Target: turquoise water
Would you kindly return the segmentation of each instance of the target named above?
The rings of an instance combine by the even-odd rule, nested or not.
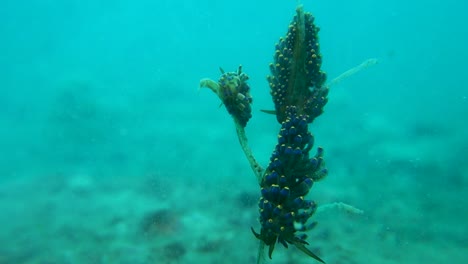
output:
[[[256,263],[258,243],[249,228],[259,229],[257,200],[260,195],[258,184],[239,145],[232,120],[215,95],[208,90],[198,90],[199,80],[206,77],[218,80],[220,67],[233,72],[241,64],[250,78],[253,114],[246,130],[250,145],[259,163],[266,167],[276,142],[279,126],[274,117],[259,111],[274,108],[266,80],[276,41],[285,34],[296,8],[296,1],[238,1],[234,2],[196,1],[89,1],[23,1],[3,0],[0,4],[0,241],[0,263]],[[330,80],[370,58],[376,58],[378,63],[359,72],[331,88],[325,111],[310,127],[317,145],[324,147],[329,176],[313,187],[308,196],[319,204],[346,202],[364,211],[362,215],[337,210],[327,210],[312,217],[320,224],[309,233],[309,247],[328,263],[468,263],[468,201],[467,125],[468,91],[465,81],[468,57],[467,4],[457,0],[435,1],[336,1],[303,1],[305,10],[313,13],[320,28],[320,42],[324,68]],[[294,248],[285,249],[278,245],[269,263],[313,263],[311,259]]]

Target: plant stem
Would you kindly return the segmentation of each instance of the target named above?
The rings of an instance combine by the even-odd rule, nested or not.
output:
[[[242,127],[235,119],[234,121],[239,142],[246,157],[249,162],[252,169],[256,177],[259,184],[261,183],[263,176],[264,171],[263,169],[256,160],[254,156],[250,147],[249,147],[247,138],[244,127]]]
[[[266,260],[264,254],[265,243],[262,241],[260,241],[258,251],[257,258],[257,262],[255,263],[260,264],[266,263]]]
[[[364,213],[363,210],[357,208],[348,204],[341,202],[335,202],[333,203],[325,204],[318,207],[316,213],[320,213],[326,211],[333,210],[342,211],[351,214],[362,214]]]
[[[234,121],[239,142],[244,153],[256,177],[259,184],[261,184],[264,172],[263,168],[259,164],[256,160],[248,143],[248,142],[244,127],[242,127],[234,118]],[[265,245],[263,241],[260,241],[257,256],[257,264],[262,264],[266,262],[264,255],[264,249]]]
[[[330,87],[336,85],[342,81],[343,80],[365,69],[378,63],[378,60],[374,58],[370,58],[372,59],[368,59],[359,65],[352,68],[344,72],[337,77],[330,81],[326,86]]]

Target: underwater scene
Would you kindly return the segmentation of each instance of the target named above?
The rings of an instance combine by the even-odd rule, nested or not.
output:
[[[108,263],[127,264],[236,263],[277,264],[333,263],[337,264],[468,263],[468,87],[466,83],[468,52],[467,2],[455,0],[381,1],[362,0],[298,1],[116,0],[1,0],[0,5],[0,251],[0,264]]]

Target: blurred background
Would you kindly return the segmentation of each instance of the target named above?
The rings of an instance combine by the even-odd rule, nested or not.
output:
[[[16,1],[2,0],[0,6],[0,187],[0,263],[255,263],[257,243],[249,228],[259,229],[257,202],[259,191],[258,184],[239,146],[232,121],[217,97],[208,90],[198,90],[198,80],[207,77],[217,80],[220,68],[234,72],[240,63],[250,78],[253,99],[253,117],[246,128],[249,142],[260,163],[266,167],[280,127],[273,116],[259,112],[273,107],[266,78],[276,42],[284,35],[295,12],[296,1],[253,1],[219,2],[211,1],[41,0]],[[324,147],[329,176],[312,189],[308,197],[322,204],[341,201],[363,209],[364,215],[351,215],[338,211],[328,211],[314,216],[320,224],[309,235],[310,248],[329,263],[464,263],[468,261],[468,201],[468,165],[466,158],[468,151],[468,89],[465,83],[468,37],[465,11],[468,4],[457,0],[401,1],[304,1],[304,9],[313,13],[319,26],[323,67],[330,80],[371,57],[380,62],[332,87],[324,114],[310,126],[317,144]],[[313,261],[297,250],[277,247],[271,263],[309,263]]]

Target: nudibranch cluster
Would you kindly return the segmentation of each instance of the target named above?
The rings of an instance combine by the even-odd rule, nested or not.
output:
[[[252,228],[255,237],[262,241],[260,249],[267,244],[270,259],[277,242],[286,247],[293,245],[314,259],[324,261],[307,248],[307,236],[304,232],[312,229],[317,222],[307,223],[318,207],[316,203],[305,198],[314,183],[327,175],[322,148],[318,148],[314,155],[310,155],[314,142],[314,137],[309,131],[308,125],[321,114],[327,102],[328,88],[324,83],[327,75],[321,70],[322,60],[319,47],[318,36],[319,28],[314,25],[314,19],[312,15],[303,11],[300,5],[285,37],[281,38],[275,49],[274,61],[270,66],[271,75],[267,77],[275,107],[275,111],[265,111],[274,113],[281,126],[276,146],[266,170],[262,169],[255,159],[248,145],[244,129],[252,115],[250,88],[247,83],[248,77],[240,68],[235,72],[225,72],[221,69],[222,75],[217,82],[204,78],[200,83],[200,87],[208,87],[217,94],[236,123],[237,134],[242,148],[260,184],[261,192],[259,207],[261,228],[259,234]]]
[[[323,107],[327,102],[328,88],[323,85],[326,79],[326,74],[321,70],[322,58],[320,51],[318,39],[319,28],[314,25],[314,17],[309,13],[304,13],[300,5],[293,20],[290,24],[286,36],[280,39],[276,46],[274,58],[274,62],[270,64],[270,70],[271,74],[267,78],[270,88],[270,92],[273,98],[277,119],[280,124],[286,117],[286,108],[292,105],[296,106],[299,113],[304,114],[308,116],[308,124],[323,112]]]
[[[250,94],[250,88],[247,82],[249,78],[248,75],[242,72],[242,66],[240,66],[236,72],[226,72],[220,68],[222,74],[218,82],[213,81],[209,79],[205,79],[200,82],[200,87],[207,87],[217,94],[226,108],[228,112],[241,127],[245,127],[252,116],[252,111],[251,106],[252,102],[252,98]]]
[[[323,154],[323,149],[319,147],[313,158],[309,157],[309,153],[313,146],[314,137],[308,130],[308,116],[298,113],[296,107],[291,106],[286,108],[286,118],[282,123],[280,132],[278,136],[278,142],[272,155],[261,185],[261,197],[259,203],[261,230],[258,234],[252,229],[253,233],[269,247],[269,255],[270,259],[277,241],[287,248],[289,243],[294,245],[311,257],[323,262],[320,258],[305,247],[306,243],[306,234],[296,235],[296,232],[307,231],[313,228],[317,222],[306,223],[315,211],[317,205],[313,202],[304,198],[308,193],[314,182],[326,177],[327,171],[324,167]]]
[[[309,153],[313,146],[314,138],[308,130],[308,125],[323,112],[323,108],[327,102],[328,89],[324,84],[327,75],[321,70],[322,59],[319,52],[318,33],[319,29],[314,24],[314,19],[310,13],[304,13],[300,5],[295,16],[289,27],[286,37],[282,38],[276,46],[274,61],[270,66],[271,74],[268,79],[278,121],[281,125],[277,144],[261,182],[261,196],[259,204],[261,229],[259,234],[252,229],[255,236],[269,246],[269,255],[270,259],[276,243],[280,243],[286,247],[291,243],[308,255],[319,261],[323,262],[319,257],[304,246],[308,244],[305,233],[297,236],[296,232],[307,231],[313,228],[317,222],[307,224],[308,220],[314,213],[317,207],[315,203],[304,198],[308,193],[313,183],[325,177],[327,173],[323,159],[323,149],[319,147],[314,157],[310,158]]]

